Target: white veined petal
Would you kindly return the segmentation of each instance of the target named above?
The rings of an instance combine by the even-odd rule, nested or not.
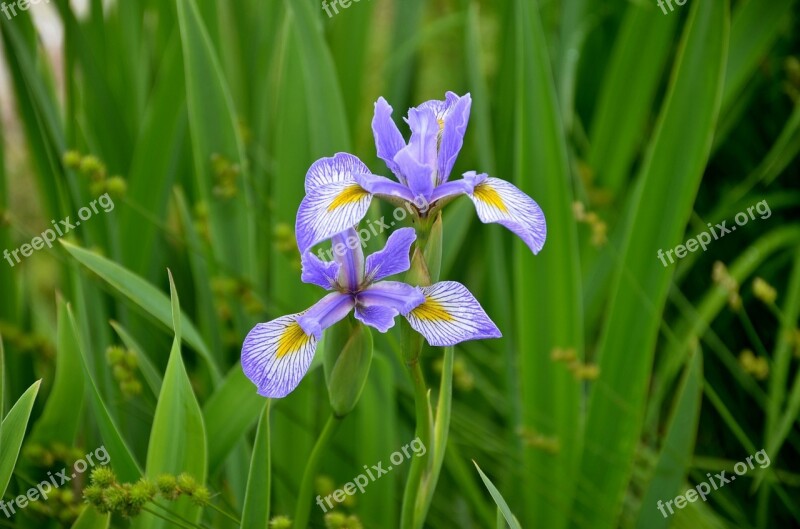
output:
[[[297,322],[297,318],[300,314],[279,317],[269,322],[257,324],[248,334],[243,344],[241,361],[244,374],[258,387],[258,393],[264,397],[279,398],[286,396],[295,389],[307,372],[313,359],[317,344],[316,338],[305,334]]]

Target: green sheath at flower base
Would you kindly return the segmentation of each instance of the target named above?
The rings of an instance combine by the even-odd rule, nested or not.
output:
[[[342,417],[350,412],[355,406],[362,392],[367,379],[373,355],[373,339],[371,333],[367,327],[360,323],[354,323],[346,320],[328,330],[325,349],[324,365],[331,406],[336,417]]]

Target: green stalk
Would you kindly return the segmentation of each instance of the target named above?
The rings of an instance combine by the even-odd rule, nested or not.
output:
[[[313,481],[321,455],[341,422],[342,421],[331,414],[311,453],[305,468],[298,495],[295,515],[295,519],[293,523],[293,527],[303,528],[307,527],[310,514],[312,487]]]
[[[419,349],[411,362],[407,363],[412,379],[414,387],[416,418],[416,435],[426,448],[430,446],[431,419],[429,410],[428,393],[423,374],[419,361]],[[412,461],[403,497],[400,528],[405,529],[415,528],[415,506],[425,470],[430,459],[430,448],[424,457],[416,457]]]

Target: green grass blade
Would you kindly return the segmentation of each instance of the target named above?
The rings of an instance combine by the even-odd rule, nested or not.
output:
[[[203,409],[208,438],[213,441],[209,447],[209,473],[213,476],[244,433],[250,430],[259,417],[259,411],[263,408],[264,398],[258,395],[254,386],[245,376],[238,362],[230,371],[214,393],[205,404]]]
[[[30,386],[14,405],[2,421],[2,426],[0,430],[0,444],[3,448],[0,458],[0,498],[4,495],[14,470],[22,443],[27,427],[31,411],[41,383],[40,379]]]
[[[241,529],[268,529],[270,514],[270,496],[271,474],[270,436],[269,415],[270,401],[268,400],[264,405],[259,421],[252,456],[247,483],[247,488],[241,522]]]
[[[659,248],[672,248],[679,242],[690,215],[695,195],[709,155],[721,98],[729,27],[728,4],[726,0],[713,0],[692,4],[664,105],[641,172],[619,261],[622,265],[616,276],[598,352],[600,375],[590,394],[586,432],[587,442],[581,465],[581,490],[576,496],[579,516],[599,529],[616,526],[631,473],[634,452],[643,426],[644,406],[655,346],[672,270],[663,266],[657,257]],[[675,156],[676,149],[680,149],[681,155]]]
[[[505,112],[514,116],[513,159],[513,182],[540,204],[547,220],[547,241],[541,253],[535,257],[517,238],[514,242],[514,283],[517,294],[515,306],[520,388],[522,403],[522,428],[558,438],[561,447],[557,454],[528,446],[525,451],[521,486],[529,493],[524,518],[528,525],[537,524],[555,528],[562,527],[569,514],[568,506],[575,487],[575,467],[581,449],[578,429],[581,386],[564,366],[549,360],[554,348],[572,348],[582,358],[584,345],[576,229],[571,206],[573,201],[564,130],[544,32],[536,4],[521,0],[516,0],[512,14],[515,40],[516,92],[510,100],[503,99],[501,104],[513,106]],[[549,494],[557,495],[560,505],[556,509]],[[497,174],[501,179],[512,176]],[[483,230],[497,229],[486,225]]]
[[[473,463],[480,475],[480,476],[489,492],[496,503],[506,522],[511,529],[521,529],[521,525],[511,511],[507,503],[500,492],[481,469],[474,460]]]
[[[187,472],[201,484],[205,483],[207,472],[207,442],[203,417],[190,383],[181,355],[181,314],[176,290],[170,273],[171,304],[175,337],[153,421],[147,455],[147,474],[152,480],[165,473],[176,475]],[[202,510],[188,498],[183,498],[168,506],[173,512],[193,523],[198,523]],[[164,520],[145,514],[138,521],[138,527],[150,529],[161,529],[169,526]]]
[[[144,279],[106,258],[87,250],[61,240],[62,245],[77,261],[96,274],[105,281],[116,291],[126,297],[150,316],[166,326],[170,326],[172,319],[170,302],[166,295]],[[198,332],[187,316],[182,316],[183,337],[188,344],[199,353],[202,358],[207,361],[210,370],[215,381],[219,380],[219,369]]]
[[[673,408],[654,473],[641,502],[641,508],[635,525],[636,529],[663,529],[669,527],[669,522],[656,507],[658,502],[674,498],[685,481],[692,457],[699,421],[703,390],[702,350],[698,347],[689,361],[675,399]]]
[[[78,339],[70,322],[66,302],[59,298],[58,302],[56,368],[53,385],[41,416],[35,424],[30,436],[31,441],[44,443],[58,441],[68,446],[74,445],[83,406],[84,392],[84,376],[81,364]]]
[[[139,365],[140,370],[146,383],[153,393],[154,396],[158,396],[160,392],[162,383],[162,379],[149,357],[144,352],[144,350],[134,338],[118,322],[112,321],[110,323],[120,338],[127,349],[131,351],[136,355]]]
[[[142,476],[141,468],[129,448],[125,440],[121,435],[101,395],[96,382],[92,375],[92,370],[90,360],[87,354],[86,345],[81,341],[77,324],[71,309],[68,305],[69,319],[73,334],[78,337],[79,349],[88,391],[90,408],[104,445],[111,459],[113,467],[120,480],[124,482],[134,482]]]
[[[91,506],[86,506],[82,513],[71,527],[71,529],[108,529],[110,524],[111,516],[110,514],[100,514]]]

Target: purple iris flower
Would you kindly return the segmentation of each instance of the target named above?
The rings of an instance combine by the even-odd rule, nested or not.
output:
[[[308,370],[323,331],[343,319],[352,311],[357,320],[384,333],[394,325],[396,316],[403,315],[412,327],[434,346],[449,346],[468,340],[500,337],[501,333],[466,287],[456,282],[446,281],[422,288],[395,281],[381,281],[386,277],[409,270],[409,251],[417,236],[412,228],[402,228],[392,233],[383,249],[370,255],[365,259],[357,232],[351,227],[332,237],[333,261],[325,261],[309,252],[302,253],[302,281],[320,286],[332,292],[304,312],[281,317],[255,326],[245,339],[242,351],[242,367],[245,374],[258,388],[258,393],[264,397],[281,398],[294,390]]]
[[[318,160],[309,170],[306,179],[306,195],[299,208],[296,223],[296,234],[301,253],[356,224],[366,215],[373,196],[377,196],[396,204],[406,202],[417,206],[419,216],[430,215],[457,196],[468,195],[474,203],[480,220],[486,223],[499,223],[518,235],[536,255],[543,247],[546,237],[546,222],[540,207],[529,197],[509,182],[472,171],[464,174],[462,179],[449,181],[449,176],[462,146],[471,108],[470,94],[461,97],[449,91],[444,101],[432,100],[409,110],[406,120],[412,132],[407,144],[392,117],[392,109],[383,97],[377,100],[372,124],[378,155],[395,175],[397,181],[372,174],[363,162],[353,155],[342,153]],[[420,204],[426,207],[419,211]]]

